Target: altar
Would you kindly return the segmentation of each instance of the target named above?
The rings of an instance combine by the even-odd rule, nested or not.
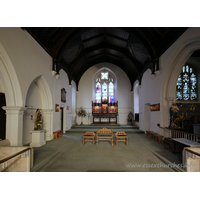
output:
[[[100,123],[107,124],[117,124],[118,108],[118,102],[109,103],[105,102],[99,103],[92,102],[92,108],[93,124],[102,124]]]

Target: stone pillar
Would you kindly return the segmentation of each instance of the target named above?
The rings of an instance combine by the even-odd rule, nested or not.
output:
[[[53,109],[42,109],[43,115],[43,129],[45,129],[45,140],[48,141],[53,139]]]
[[[6,139],[10,140],[11,146],[23,146],[23,118],[24,110],[28,109],[26,107],[14,106],[3,106],[5,107],[1,107],[6,111]]]

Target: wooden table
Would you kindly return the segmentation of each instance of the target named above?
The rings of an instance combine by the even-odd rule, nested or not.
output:
[[[128,137],[125,132],[117,132],[115,134],[115,138],[116,146],[119,144],[117,143],[122,141],[123,142],[125,142],[125,143],[128,147]],[[119,139],[121,140],[118,140]],[[123,139],[125,140],[122,140]]]
[[[92,141],[93,142],[93,146],[94,146],[95,140],[95,133],[91,131],[87,131],[83,136],[83,147],[85,143],[85,141],[90,141],[91,142]],[[91,139],[92,139],[92,140],[91,141]]]

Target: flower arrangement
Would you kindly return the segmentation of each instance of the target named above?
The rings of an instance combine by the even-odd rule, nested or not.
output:
[[[82,116],[85,117],[86,116],[86,112],[84,108],[83,110],[83,107],[81,107],[78,112],[78,116]]]
[[[42,127],[43,121],[42,120],[38,120],[37,123],[38,129],[39,131]]]
[[[43,120],[42,113],[41,109],[37,109],[36,111],[35,118],[34,126],[34,130],[41,130],[43,125]]]

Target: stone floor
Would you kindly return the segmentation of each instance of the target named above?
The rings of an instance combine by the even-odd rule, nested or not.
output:
[[[60,138],[46,142],[48,143],[42,147],[34,148],[34,165],[31,171],[34,172],[175,172],[184,171],[183,169],[175,165],[181,164],[182,160],[181,155],[175,155],[165,149],[164,148],[163,144],[159,144],[151,139],[147,138],[145,134],[129,133],[127,134],[129,138],[127,147],[124,142],[120,142],[117,147],[114,142],[113,148],[109,141],[100,141],[98,146],[93,146],[91,142],[87,142],[83,147],[82,140],[82,134],[78,133],[66,133]]]

